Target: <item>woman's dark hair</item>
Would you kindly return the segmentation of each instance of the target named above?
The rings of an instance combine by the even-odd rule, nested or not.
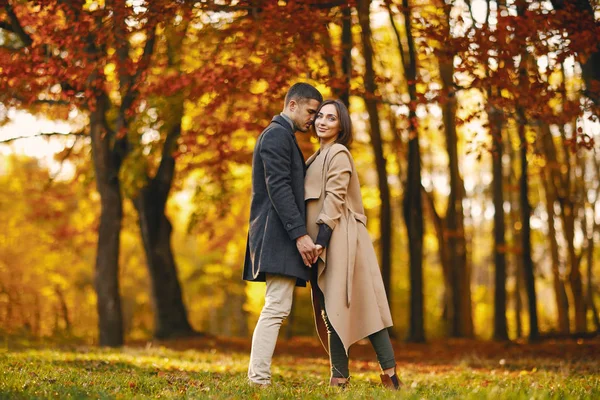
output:
[[[321,103],[317,110],[316,115],[318,115],[323,107],[329,104],[333,104],[336,108],[338,115],[340,130],[335,142],[343,145],[349,147],[353,140],[352,125],[350,115],[348,110],[345,104],[341,101],[337,99],[331,99],[325,101]],[[315,127],[316,117],[314,122],[312,123],[316,133],[316,125]]]

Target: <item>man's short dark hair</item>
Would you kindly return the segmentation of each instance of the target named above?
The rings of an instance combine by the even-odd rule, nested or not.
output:
[[[299,103],[305,100],[312,99],[322,102],[323,98],[320,92],[316,88],[309,84],[303,82],[299,82],[290,87],[285,97],[284,109],[288,105],[291,100],[295,100]]]

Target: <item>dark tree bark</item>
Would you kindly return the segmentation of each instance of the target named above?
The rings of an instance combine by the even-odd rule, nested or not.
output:
[[[525,288],[528,300],[529,326],[529,339],[533,341],[539,338],[537,307],[537,302],[535,286],[534,266],[531,254],[531,232],[530,223],[531,207],[529,201],[528,191],[529,187],[528,180],[528,168],[527,151],[528,147],[527,140],[525,136],[525,114],[521,107],[519,107],[519,126],[520,152],[521,175],[519,180],[520,192],[521,222],[522,226],[521,239],[523,266],[523,270],[525,281]]]
[[[408,234],[410,262],[410,318],[408,340],[414,342],[425,342],[424,317],[423,272],[422,262],[423,258],[423,242],[424,228],[421,186],[421,162],[419,136],[417,125],[416,107],[417,103],[416,80],[417,73],[415,44],[412,29],[412,9],[408,0],[403,0],[402,9],[406,31],[408,48],[407,57],[405,57],[400,45],[402,57],[406,59],[404,65],[410,101],[409,108],[409,130],[408,153],[407,174],[403,204],[403,212]]]
[[[409,240],[410,268],[410,280],[411,284],[410,299],[410,323],[408,340],[414,342],[425,342],[424,319],[423,271],[422,263],[423,257],[423,243],[424,227],[421,188],[421,162],[419,138],[416,122],[417,118],[416,113],[417,96],[416,91],[416,54],[412,32],[411,10],[408,0],[403,0],[403,10],[408,42],[408,62],[406,70],[406,75],[411,103],[409,107],[409,132],[407,177],[405,193],[403,202],[404,214]]]
[[[392,221],[389,184],[388,186],[386,163],[381,135],[379,112],[377,108],[375,74],[373,66],[373,56],[372,39],[370,23],[370,0],[359,0],[357,5],[361,34],[363,54],[365,61],[365,73],[364,77],[365,87],[364,101],[369,115],[369,122],[371,138],[371,143],[375,157],[376,168],[378,176],[378,187],[381,201],[380,216],[381,271],[388,300],[391,305],[391,259]]]
[[[503,110],[497,106],[497,99],[501,97],[497,86],[489,85],[487,89],[487,112],[492,142],[492,186],[494,210],[494,245],[493,249],[494,259],[494,331],[493,336],[495,340],[508,340],[508,325],[506,316],[507,306],[507,292],[506,288],[507,268],[506,255],[507,251],[504,204],[504,187],[503,157],[504,153],[503,132],[505,118]],[[488,28],[491,13],[490,0],[487,0],[486,12],[484,26]],[[492,71],[486,63],[485,72],[488,79],[492,79]],[[470,1],[468,4],[472,20],[474,20]],[[498,3],[497,9],[506,5]]]
[[[97,189],[101,200],[100,222],[98,230],[98,239],[94,282],[97,295],[97,303],[99,334],[99,345],[116,347],[123,345],[123,322],[118,274],[119,266],[120,235],[122,220],[122,199],[118,174],[121,164],[121,158],[114,150],[114,134],[107,134],[105,114],[108,110],[108,100],[106,95],[99,95],[94,109],[90,115],[90,132]]]
[[[503,123],[503,117],[501,111],[493,107],[488,114],[489,119],[492,132],[492,160],[493,180],[492,184],[493,188],[494,220],[494,259],[495,263],[494,298],[494,332],[493,336],[495,340],[508,340],[508,332],[506,314],[507,293],[506,290],[506,253],[503,182],[504,178],[502,161],[503,153],[502,129]]]
[[[181,126],[178,122],[169,133],[164,145],[161,162],[157,173],[138,194],[133,201],[139,217],[139,224],[151,280],[152,294],[154,309],[154,336],[158,338],[180,337],[195,334],[188,321],[187,311],[183,301],[175,260],[172,251],[171,237],[172,226],[165,212],[166,205],[174,174],[175,161],[172,155],[176,141],[180,133]]]

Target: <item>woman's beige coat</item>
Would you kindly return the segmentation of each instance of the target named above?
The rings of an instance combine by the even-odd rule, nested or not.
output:
[[[315,241],[319,230],[318,224],[325,223],[333,230],[329,244],[320,257],[318,268],[313,278],[317,280],[319,288],[324,294],[326,312],[333,327],[338,334],[346,350],[354,343],[393,324],[376,255],[367,228],[359,182],[352,156],[346,147],[340,144],[334,144],[330,147],[316,153],[307,160],[308,169],[305,180],[305,193],[308,233]],[[327,334],[320,312],[320,306],[313,289],[313,303],[318,334],[323,344],[327,350]]]

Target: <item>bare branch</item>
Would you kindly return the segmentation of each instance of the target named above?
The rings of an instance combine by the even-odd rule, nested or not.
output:
[[[61,158],[59,162],[60,164],[58,171],[54,174],[50,176],[45,186],[45,190],[49,189],[52,184],[62,172],[64,164],[71,154],[73,150],[77,143],[76,139],[73,144],[70,146],[68,148],[64,155]]]
[[[83,131],[79,131],[77,132],[70,132],[66,133],[58,132],[46,132],[28,136],[19,136],[0,140],[0,144],[5,144],[13,142],[17,140],[34,138],[38,137],[67,136],[89,136]]]

